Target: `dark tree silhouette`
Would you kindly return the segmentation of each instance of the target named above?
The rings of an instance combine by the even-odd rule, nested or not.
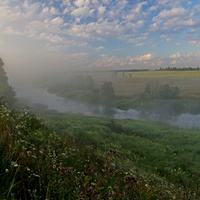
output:
[[[16,100],[15,95],[16,95],[14,90],[13,89],[9,84],[8,82],[8,78],[6,73],[3,67],[4,65],[4,63],[2,59],[0,57],[0,98],[3,98],[4,97],[8,103],[8,104],[12,105],[14,104]]]
[[[112,106],[115,99],[115,93],[111,82],[103,82],[105,83],[101,86],[100,90],[100,94],[101,102],[104,106],[104,114],[108,115],[106,116],[111,116],[113,115],[113,111]]]

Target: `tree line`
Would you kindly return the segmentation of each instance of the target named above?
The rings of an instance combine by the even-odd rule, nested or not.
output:
[[[157,71],[189,71],[196,70],[200,70],[200,68],[198,67],[190,67],[184,68],[170,67],[162,68],[162,67],[156,70]]]

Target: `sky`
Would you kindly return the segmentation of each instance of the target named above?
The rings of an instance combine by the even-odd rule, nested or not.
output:
[[[0,57],[4,60],[6,71],[13,75],[25,73],[39,73],[51,71],[60,71],[68,69],[81,70],[145,69],[156,69],[168,67],[200,67],[200,0],[100,0],[0,0]]]

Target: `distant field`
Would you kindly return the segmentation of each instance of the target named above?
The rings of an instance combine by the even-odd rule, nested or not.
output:
[[[124,71],[116,72],[84,72],[84,74],[91,75],[97,85],[101,85],[103,82],[107,81],[111,81],[115,90],[116,94],[122,96],[127,96],[138,93],[142,93],[144,90],[146,84],[149,83],[153,83],[154,85],[158,85],[167,83],[171,85],[177,86],[180,90],[182,96],[191,96],[200,97],[200,70],[195,70],[191,71],[140,71],[126,72],[128,71],[122,72]]]

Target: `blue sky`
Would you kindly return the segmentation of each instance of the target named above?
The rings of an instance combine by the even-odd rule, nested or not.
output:
[[[200,67],[200,1],[176,0],[114,0],[26,0],[0,0],[0,55],[7,64],[8,71],[18,73],[26,70],[30,72],[45,70],[80,69],[92,69],[96,70],[105,69],[155,69],[168,66],[175,67]]]

